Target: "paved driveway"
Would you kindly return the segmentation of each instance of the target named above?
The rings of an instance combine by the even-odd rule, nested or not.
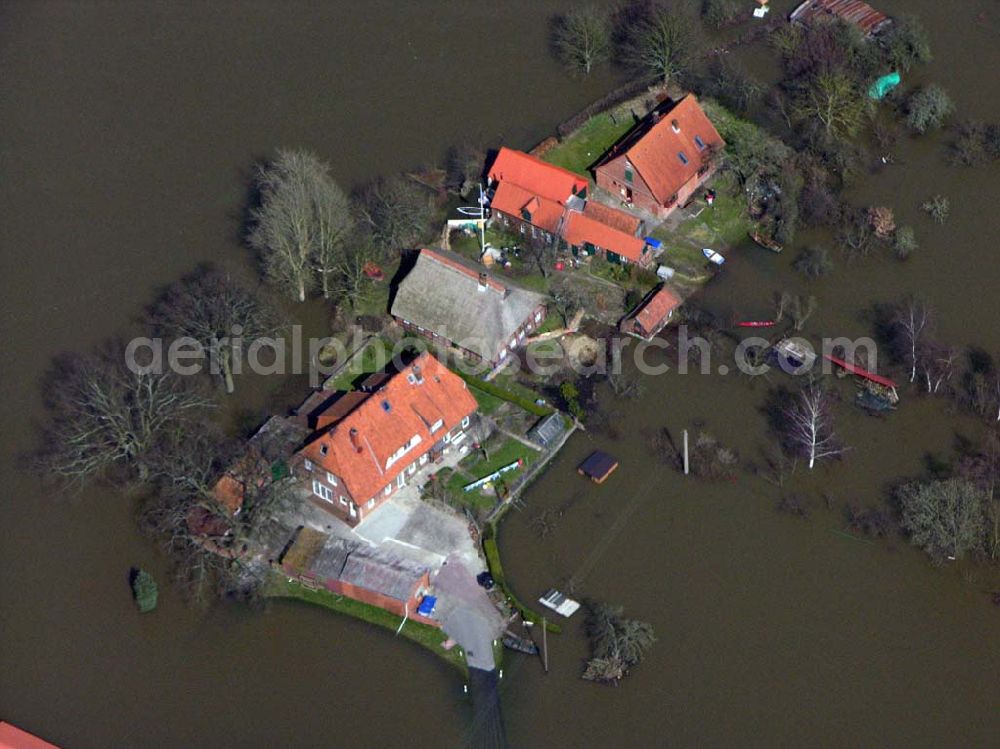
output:
[[[353,530],[354,535],[368,542],[390,550],[434,569],[438,569],[449,555],[453,555],[476,574],[486,568],[469,533],[467,521],[457,514],[437,508],[420,499],[400,493],[391,499]]]

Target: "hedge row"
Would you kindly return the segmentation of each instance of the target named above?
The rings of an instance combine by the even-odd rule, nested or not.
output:
[[[541,417],[546,416],[555,411],[550,407],[539,406],[535,402],[494,383],[485,381],[475,376],[456,370],[457,374],[471,387],[509,402],[513,403],[528,412]]]
[[[519,611],[524,620],[536,624],[540,624],[543,618],[526,606],[514,595],[507,585],[501,563],[494,531],[484,535],[483,546],[489,569],[495,583],[501,590],[512,606]],[[560,626],[546,620],[546,627],[549,632],[556,633],[562,632]]]

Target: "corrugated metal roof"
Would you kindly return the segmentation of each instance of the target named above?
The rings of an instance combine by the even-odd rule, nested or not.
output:
[[[886,15],[861,0],[806,0],[790,14],[790,20],[795,22],[806,23],[825,18],[837,17],[856,25],[867,35],[875,34],[891,20]]]

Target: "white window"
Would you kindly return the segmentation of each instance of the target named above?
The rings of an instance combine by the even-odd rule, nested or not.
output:
[[[435,423],[431,425],[430,430],[432,434],[443,426],[443,419],[438,419]]]
[[[306,471],[310,471],[310,473],[313,469],[313,464],[310,460],[306,459],[304,461],[304,467]]]
[[[373,508],[375,504],[375,498],[372,498],[367,502],[366,507],[369,509]]]
[[[448,443],[451,441],[451,434],[450,432],[446,434],[445,434],[443,438],[443,442]]]
[[[540,310],[535,313],[534,318],[534,319],[536,323],[541,321],[542,317],[542,311]]]
[[[407,472],[409,475],[413,475],[416,472],[417,468],[417,463],[413,463],[408,467]]]
[[[392,455],[386,460],[386,470],[390,467],[411,449],[422,441],[421,435],[414,435]]]
[[[525,225],[522,223],[520,226],[520,232],[521,234],[525,234],[526,230],[525,229]]]
[[[337,479],[332,473],[328,472],[326,473],[327,483],[333,486],[337,486],[338,484]]]
[[[348,506],[348,501],[346,497],[342,495],[341,495],[339,499],[340,499],[340,504],[344,506]]]
[[[384,489],[384,493],[387,497],[391,492],[392,488],[391,484],[388,484]]]
[[[312,486],[313,493],[328,502],[333,502],[333,493],[331,489],[318,480],[313,480]]]
[[[402,488],[405,484],[406,480],[405,473],[400,473],[397,477],[397,487]]]
[[[462,420],[461,424],[462,428],[465,428],[469,426],[470,421],[470,417],[466,415]]]
[[[425,452],[425,454],[421,455],[419,459],[419,464],[422,465],[426,464],[428,460],[428,456]]]

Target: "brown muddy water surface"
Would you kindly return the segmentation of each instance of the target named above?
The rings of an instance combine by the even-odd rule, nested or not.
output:
[[[567,80],[546,55],[544,22],[557,3],[101,4],[23,2],[0,7],[2,243],[3,487],[0,516],[0,715],[70,749],[119,747],[456,746],[464,741],[471,713],[458,679],[441,663],[383,632],[305,605],[278,604],[261,613],[222,604],[202,613],[185,606],[164,583],[157,613],[137,617],[126,586],[127,568],[138,563],[165,575],[157,551],[135,533],[131,508],[118,495],[97,489],[73,500],[48,492],[18,467],[41,409],[37,380],[52,355],[123,332],[155,288],[205,260],[240,268],[248,258],[234,239],[250,164],[279,146],[307,146],[324,156],[344,184],[434,159],[467,134],[526,148],[614,83],[610,75],[583,83]],[[579,593],[622,603],[630,614],[653,623],[660,641],[620,689],[600,688],[577,679],[586,650],[578,616],[551,643],[552,672],[543,677],[537,662],[512,656],[505,664],[504,707],[511,746],[804,745],[989,746],[1000,734],[1000,615],[983,593],[998,583],[982,570],[933,567],[903,541],[873,544],[839,535],[843,502],[876,503],[891,479],[921,473],[926,452],[948,455],[958,432],[973,435],[979,427],[934,402],[911,397],[885,422],[842,406],[839,429],[854,449],[845,461],[791,482],[813,511],[806,521],[775,513],[776,489],[746,474],[733,484],[697,485],[650,462],[645,430],[700,422],[747,458],[757,457],[765,425],[759,408],[767,387],[732,377],[669,375],[649,380],[641,403],[620,403],[621,436],[576,436],[500,531],[506,571],[523,599],[572,577]],[[836,271],[813,287],[821,308],[808,329],[827,335],[868,334],[858,309],[915,289],[938,307],[942,339],[1000,350],[997,248],[1000,179],[996,167],[964,170],[943,166],[937,138],[901,143],[898,165],[860,182],[852,198],[895,206],[898,221],[916,226],[921,247],[906,265],[878,258]],[[882,1],[880,8],[916,12],[930,29],[936,60],[920,74],[948,87],[963,115],[1000,120],[996,75],[1000,4],[986,0],[951,3]],[[723,313],[764,314],[773,290],[805,287],[788,269],[795,251],[776,256],[749,247],[735,249],[723,275],[706,290],[706,302]],[[595,445],[613,451],[623,466],[601,489],[579,480],[572,468]],[[293,400],[301,383],[241,382],[253,411]],[[951,196],[953,217],[944,228],[926,222],[916,206],[934,191]],[[564,510],[554,533],[542,542],[531,529],[531,517],[548,507]],[[308,330],[323,331],[322,311],[305,313]],[[819,490],[831,494],[837,507],[826,511]],[[763,72],[766,54],[750,55]]]

